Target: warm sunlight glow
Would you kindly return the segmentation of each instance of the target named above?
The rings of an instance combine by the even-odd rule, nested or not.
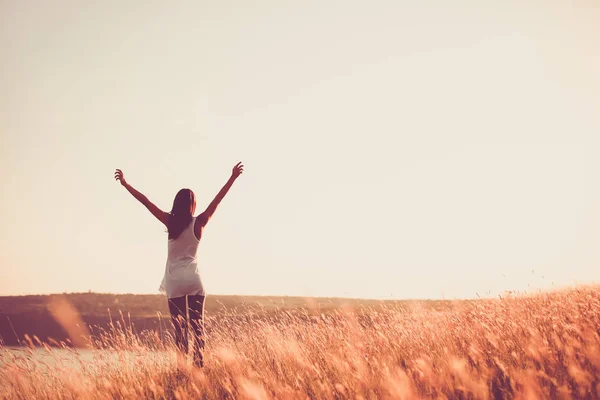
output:
[[[179,188],[190,188],[196,193],[197,211],[203,210],[226,181],[235,162],[242,160],[247,168],[206,227],[198,253],[201,274],[208,294],[230,294],[418,298],[463,298],[494,296],[507,290],[526,291],[600,281],[600,186],[598,182],[600,138],[600,9],[595,2],[458,1],[294,2],[198,2],[185,6],[158,1],[117,3],[49,1],[34,4],[16,1],[0,3],[0,167],[2,171],[0,295],[75,292],[157,293],[165,268],[167,240],[165,229],[111,177],[116,167],[122,169],[131,183],[161,208],[168,211]]]

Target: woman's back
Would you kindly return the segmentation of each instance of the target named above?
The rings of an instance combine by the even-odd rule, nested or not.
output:
[[[198,272],[197,251],[200,241],[194,233],[194,228],[196,219],[194,216],[188,225],[177,238],[168,240],[168,252],[164,278],[160,287],[161,292],[165,293],[170,298],[188,295],[204,295],[204,289]]]
[[[196,218],[192,217],[189,224],[176,239],[168,239],[168,251],[167,264],[174,267],[178,266],[183,266],[196,261],[198,245],[200,241],[196,236],[194,232],[194,229]]]

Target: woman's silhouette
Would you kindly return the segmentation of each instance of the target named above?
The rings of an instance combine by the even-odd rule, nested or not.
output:
[[[243,173],[243,166],[240,162],[234,166],[230,178],[204,212],[194,217],[196,203],[194,193],[189,189],[181,189],[175,197],[172,209],[169,213],[162,211],[145,196],[128,184],[122,171],[117,168],[114,177],[161,222],[167,227],[168,235],[168,253],[164,277],[159,290],[167,295],[172,321],[175,327],[175,338],[180,357],[184,359],[188,352],[188,325],[191,321],[193,336],[193,352],[194,364],[199,367],[203,366],[203,352],[205,340],[204,321],[204,304],[206,294],[199,274],[196,253],[205,226],[214,213],[217,207],[235,181]]]

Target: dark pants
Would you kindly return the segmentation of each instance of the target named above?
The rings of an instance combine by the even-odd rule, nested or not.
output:
[[[184,354],[188,353],[188,344],[189,326],[191,323],[193,339],[193,353],[195,365],[203,366],[203,351],[205,343],[204,306],[205,300],[205,296],[197,295],[186,296],[169,299],[169,308],[173,324],[175,328],[175,340],[178,350]]]

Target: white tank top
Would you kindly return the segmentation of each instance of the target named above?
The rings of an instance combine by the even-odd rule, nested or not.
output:
[[[195,217],[193,217],[190,223],[177,238],[168,240],[168,253],[164,277],[160,286],[159,290],[170,298],[181,297],[187,295],[205,295],[204,288],[198,272],[197,253],[199,242],[194,233]]]

